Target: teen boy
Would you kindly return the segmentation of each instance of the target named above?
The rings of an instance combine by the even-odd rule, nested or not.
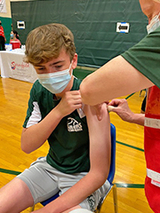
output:
[[[41,157],[27,169],[0,190],[0,213],[10,212],[17,213],[34,204],[50,197],[60,191],[61,196],[43,208],[36,211],[38,213],[53,213],[68,212],[77,208],[82,208],[94,211],[101,196],[103,196],[108,186],[106,181],[110,165],[110,123],[105,104],[103,107],[103,119],[99,122],[93,108],[82,104],[79,88],[81,81],[74,77],[72,73],[77,64],[77,55],[75,52],[74,38],[70,30],[62,24],[48,24],[37,28],[29,33],[26,43],[26,62],[30,62],[34,67],[37,73],[38,80],[33,85],[31,90],[26,119],[23,126],[24,128],[22,132],[21,143],[22,150],[27,153],[30,153],[37,149],[41,146],[48,140],[50,147],[49,151],[46,157]],[[83,117],[82,108],[85,113],[86,117]]]

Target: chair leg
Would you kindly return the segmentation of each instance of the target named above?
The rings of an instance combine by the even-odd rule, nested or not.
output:
[[[118,213],[118,207],[117,194],[117,189],[115,184],[114,183],[112,190],[113,188],[113,195],[114,209],[115,213]]]
[[[30,212],[33,212],[34,211],[35,205],[34,205],[29,209],[31,209]]]
[[[100,213],[100,211],[101,210],[97,209],[93,212],[96,213]]]
[[[100,213],[101,205],[102,207],[103,198],[101,198],[96,209],[95,209],[94,213]]]
[[[142,89],[139,93],[139,97],[141,97]]]

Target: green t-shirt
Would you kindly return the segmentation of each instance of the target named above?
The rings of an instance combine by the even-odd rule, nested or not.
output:
[[[157,86],[160,88],[160,26],[158,29],[148,35],[144,38],[137,44],[131,48],[127,51],[122,54],[122,57],[135,67],[135,68],[145,76]]]
[[[47,162],[52,166],[58,170],[65,173],[88,172],[90,167],[89,158],[89,137],[87,124],[86,117],[80,119],[77,109],[69,115],[63,118],[52,133],[48,139],[50,147],[49,152],[47,156]],[[30,93],[30,97],[28,105],[27,115],[25,121],[23,125],[24,128],[27,128],[39,122],[58,104],[60,100],[53,99],[53,94],[46,89],[40,84],[38,80],[33,84],[33,86]],[[79,90],[79,85],[80,87],[81,80],[75,78],[74,81],[73,86],[71,90]]]

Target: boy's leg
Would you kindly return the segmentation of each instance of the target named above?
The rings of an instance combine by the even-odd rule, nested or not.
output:
[[[76,211],[77,210],[79,209],[80,210],[78,211],[82,210],[81,213],[82,213],[83,209],[78,205],[74,207],[63,212],[64,213],[72,213],[72,210],[73,212],[74,213],[73,209],[74,210]],[[75,213],[76,213],[77,212],[75,212]],[[81,212],[79,212],[79,213],[80,213]]]
[[[78,205],[74,207],[75,209],[79,208],[91,210],[89,211],[93,212],[95,210],[101,198],[105,196],[106,194],[106,193],[110,187],[110,184],[107,180],[103,185],[84,200]],[[64,193],[68,190],[74,185],[88,173],[85,172],[73,174],[65,174],[58,171],[57,177],[58,175],[59,177],[59,185],[60,191],[61,189],[60,195]],[[64,212],[62,213],[69,213],[69,212],[74,209],[70,209]]]
[[[18,178],[14,178],[13,180],[0,189],[0,213],[18,213],[30,206],[32,206],[34,202],[33,199],[33,198],[28,187],[22,180]]]
[[[92,212],[86,209],[79,208],[77,209],[75,209],[68,212],[70,213],[92,213]]]

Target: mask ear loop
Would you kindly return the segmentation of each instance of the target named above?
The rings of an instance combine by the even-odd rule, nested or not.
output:
[[[157,18],[159,21],[160,22],[159,16],[160,18],[160,13],[158,14],[154,17],[152,19],[150,22],[151,23],[146,26],[148,32],[150,33],[150,28],[152,28],[156,22]]]
[[[72,60],[69,67],[69,71],[70,71],[73,61],[74,60]],[[71,78],[73,74],[73,68],[71,72]]]

